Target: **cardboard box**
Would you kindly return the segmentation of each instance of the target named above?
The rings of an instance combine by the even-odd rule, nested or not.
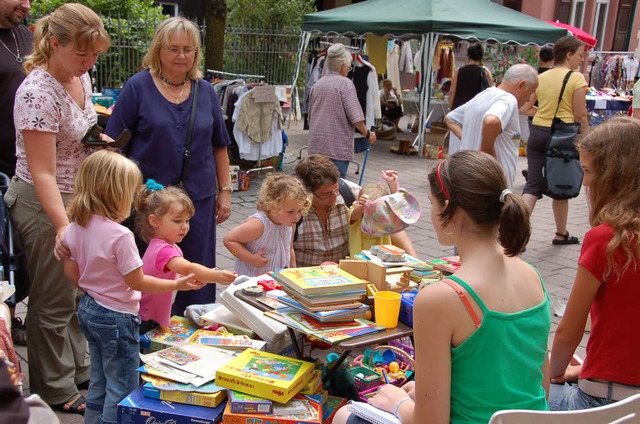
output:
[[[146,383],[143,387],[143,395],[148,398],[184,404],[195,405],[211,408],[214,408],[227,398],[227,394],[225,390],[213,393],[208,393],[188,392],[176,390],[165,390],[157,388],[151,383]]]
[[[199,406],[183,404],[147,398],[143,395],[143,387],[141,386],[119,403],[117,409],[117,419],[119,424],[145,424],[152,423],[193,424],[216,424],[221,422],[224,409],[227,403],[226,400],[222,402],[215,408],[210,408]]]

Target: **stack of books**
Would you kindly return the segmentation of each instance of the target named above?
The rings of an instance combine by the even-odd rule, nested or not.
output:
[[[366,282],[348,273],[337,266],[317,266],[311,267],[283,269],[271,274],[281,284],[287,295],[277,299],[289,307],[266,312],[265,315],[295,329],[329,343],[333,343],[383,330],[383,327],[365,319],[370,316],[370,308],[359,301],[366,293]]]
[[[324,422],[323,404],[328,400],[326,394],[322,391],[321,372],[315,370],[313,363],[251,349],[247,349],[233,360],[219,368],[216,373],[216,384],[228,389],[228,402],[224,412],[223,423],[228,424],[242,424],[258,422],[276,422],[282,424],[307,423],[312,424],[320,424]]]

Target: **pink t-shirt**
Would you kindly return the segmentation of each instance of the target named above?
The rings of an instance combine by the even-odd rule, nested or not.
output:
[[[177,245],[172,245],[158,238],[152,238],[142,259],[143,263],[143,270],[144,274],[160,278],[172,280],[176,279],[176,273],[167,268],[168,261],[176,257],[183,257],[183,253]],[[170,323],[171,309],[173,302],[175,292],[170,291],[161,293],[143,293],[140,303],[140,316],[143,321],[152,320],[164,327],[168,327]]]
[[[114,311],[136,315],[138,314],[141,293],[130,288],[126,283],[123,276],[142,266],[142,261],[135,243],[133,233],[127,228],[102,216],[93,215],[85,228],[73,222],[68,226],[65,232],[65,240],[71,252],[71,258],[78,263],[80,275],[79,286],[95,299],[97,303],[106,308]]]

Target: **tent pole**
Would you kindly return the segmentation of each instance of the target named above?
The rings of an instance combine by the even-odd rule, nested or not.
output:
[[[427,121],[431,97],[431,90],[433,73],[432,71],[434,54],[437,47],[438,40],[440,35],[439,33],[428,33],[422,35],[422,44],[420,62],[421,66],[420,87],[420,99],[419,124],[418,129],[419,149],[418,153],[419,157],[423,157],[423,147],[425,143],[424,135],[425,133],[425,126]]]
[[[292,82],[291,97],[291,111],[295,119],[297,120],[297,116],[299,103],[299,95],[297,87],[297,83],[304,55],[309,43],[311,35],[311,32],[307,31],[301,31],[301,34],[295,71]],[[290,118],[287,124],[287,128],[291,127],[290,126]]]

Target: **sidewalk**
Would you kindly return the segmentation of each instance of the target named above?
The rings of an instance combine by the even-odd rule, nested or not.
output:
[[[418,223],[412,226],[408,230],[420,258],[427,259],[451,254],[451,249],[439,245],[430,221],[427,174],[436,161],[412,156],[402,156],[389,152],[389,147],[397,143],[386,141],[379,141],[374,144],[369,156],[362,184],[378,182],[381,169],[398,169],[401,186],[416,195],[422,206],[422,215]],[[551,206],[551,200],[545,197],[538,202],[532,218],[533,229],[531,239],[522,258],[538,268],[546,283],[547,290],[552,300],[554,310],[562,310],[570,293],[577,267],[580,245],[566,246],[552,246],[551,241],[555,232],[555,226]],[[218,226],[217,241],[217,264],[220,268],[233,269],[234,259],[224,246],[222,240],[227,231],[243,221],[254,212],[260,183],[265,174],[253,176],[250,190],[243,192],[234,192],[232,196],[232,214],[229,220]],[[307,132],[302,130],[302,123],[292,123],[289,129],[285,129],[289,139],[289,145],[285,154],[284,171],[293,174],[300,148],[306,145]],[[569,232],[581,239],[589,228],[586,197],[583,192],[578,198],[571,200],[569,216]],[[526,158],[520,157],[514,187],[514,193],[521,193],[524,183],[520,171],[526,168]],[[81,416],[69,414],[58,414],[62,424],[74,424],[84,422]],[[21,359],[22,370],[26,375],[28,363],[26,347],[17,347],[16,350]],[[348,180],[358,182],[360,175],[354,175],[355,167],[352,163],[349,169]],[[549,339],[550,346],[559,318],[555,314]],[[586,332],[577,354],[583,356],[588,335]],[[26,308],[23,304],[18,310],[18,316],[24,317]],[[29,394],[29,384],[26,380],[24,384],[25,393]],[[358,154],[356,158],[361,164],[365,154]],[[401,124],[400,128],[407,128]]]

